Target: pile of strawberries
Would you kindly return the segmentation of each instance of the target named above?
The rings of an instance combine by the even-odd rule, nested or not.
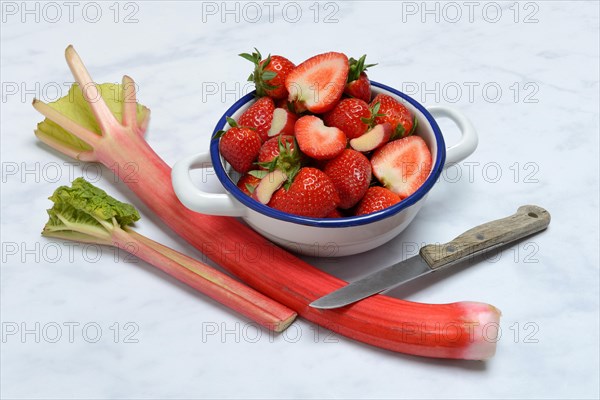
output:
[[[221,154],[234,170],[242,174],[237,184],[243,192],[264,204],[287,213],[316,218],[340,218],[377,212],[395,204],[414,193],[429,175],[432,163],[430,151],[422,138],[413,134],[418,121],[401,102],[385,94],[377,94],[372,100],[371,85],[365,70],[373,65],[365,65],[366,55],[357,60],[336,52],[323,53],[310,58],[297,66],[283,56],[271,55],[263,60],[257,49],[256,53],[239,55],[255,64],[255,68],[248,80],[255,82],[257,99],[236,121],[228,117],[230,128],[217,133]]]

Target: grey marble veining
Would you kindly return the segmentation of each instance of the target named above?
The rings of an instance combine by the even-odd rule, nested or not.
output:
[[[58,2],[60,18],[42,2],[28,2],[29,14],[21,2],[3,2],[1,32],[2,101],[0,118],[2,171],[1,216],[2,247],[1,288],[1,394],[3,398],[342,398],[599,398],[598,322],[599,300],[598,210],[599,114],[599,23],[597,2],[538,1],[530,2],[343,2],[250,3],[137,1],[76,3],[71,22],[68,7]],[[109,249],[68,247],[39,237],[52,190],[78,176],[100,177],[96,184],[139,207],[144,217],[137,227],[141,233],[198,258],[203,257],[166,228],[106,169],[97,169],[70,161],[38,143],[32,132],[40,117],[30,105],[34,96],[53,101],[72,80],[62,53],[68,44],[74,45],[97,81],[119,82],[125,72],[139,83],[139,100],[153,110],[147,140],[170,165],[187,154],[204,151],[218,117],[243,93],[250,64],[235,55],[257,47],[265,53],[280,53],[297,62],[319,52],[334,50],[380,63],[368,73],[372,79],[401,89],[426,105],[447,104],[463,109],[478,129],[480,146],[466,162],[446,171],[412,225],[391,243],[367,253],[339,259],[307,258],[310,262],[349,281],[407,255],[407,244],[441,243],[480,223],[511,214],[522,204],[539,204],[552,212],[549,230],[467,268],[393,291],[389,294],[432,304],[469,300],[491,303],[503,311],[497,355],[486,363],[424,359],[388,352],[348,340],[299,319],[285,334],[273,337],[234,313],[139,261],[130,262]],[[452,124],[440,121],[450,143],[458,137]],[[52,343],[56,326],[62,330],[60,338]],[[96,343],[91,342],[98,327],[102,331]]]

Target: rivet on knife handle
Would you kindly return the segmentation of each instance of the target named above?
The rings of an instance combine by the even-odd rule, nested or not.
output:
[[[550,214],[543,208],[533,205],[520,206],[515,214],[505,218],[493,221],[480,225],[465,232],[446,244],[430,244],[421,248],[420,255],[432,269],[437,269],[450,264],[457,260],[470,255],[483,252],[520,239],[540,231],[546,229],[550,222]]]

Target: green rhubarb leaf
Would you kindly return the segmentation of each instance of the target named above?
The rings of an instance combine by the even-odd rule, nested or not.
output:
[[[92,236],[97,237],[107,236],[108,233],[105,227],[102,226],[100,222],[90,215],[83,211],[79,210],[67,203],[57,202],[52,208],[47,210],[49,219],[44,228],[43,232],[46,236],[50,236],[56,232],[75,232]]]
[[[67,95],[55,101],[47,104],[75,122],[85,128],[100,135],[102,134],[89,105],[84,98],[78,84],[74,83],[71,87]],[[92,150],[92,147],[55,123],[47,119],[37,124],[37,130],[42,134],[49,137],[54,140],[77,151],[87,151]],[[98,85],[102,97],[110,110],[119,122],[122,120],[123,97],[124,95],[122,84],[105,83]],[[138,103],[137,106],[137,118],[139,123],[142,122],[147,111],[146,107]]]
[[[123,228],[138,220],[140,216],[137,210],[132,205],[121,202],[110,196],[104,191],[94,186],[81,178],[76,178],[70,187],[66,186],[58,187],[49,199],[53,202],[53,207],[47,211],[50,217],[41,233],[45,236],[64,238],[70,237],[74,240],[106,244],[111,244],[111,231],[117,227]]]
[[[107,193],[91,184],[82,178],[77,178],[72,183],[71,187],[65,186],[58,187],[49,199],[53,201],[56,207],[62,207],[65,205],[78,212],[89,215],[92,219],[101,220],[109,222],[114,218],[121,227],[125,227],[140,219],[140,213],[130,204],[121,202],[107,194]],[[80,214],[73,214],[77,218]]]

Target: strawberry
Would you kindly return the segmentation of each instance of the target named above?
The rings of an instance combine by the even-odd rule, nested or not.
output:
[[[238,180],[237,185],[238,188],[247,195],[251,197],[257,186],[260,182],[263,176],[267,173],[263,171],[250,171],[244,175]]]
[[[233,119],[226,117],[231,127],[228,131],[220,131],[216,133],[215,138],[220,138],[219,148],[222,155],[229,164],[238,172],[243,174],[250,170],[259,153],[262,143],[261,139],[256,131],[250,128],[244,127],[239,127]]]
[[[342,130],[349,139],[357,138],[365,133],[369,127],[368,122],[372,115],[368,103],[360,99],[354,98],[348,98],[342,100],[330,111],[323,115],[323,119],[326,125],[331,127],[335,127]]]
[[[306,115],[298,119],[295,125],[295,133],[297,141],[301,151],[310,157],[320,160],[332,159],[343,151],[347,143],[347,139],[343,131],[335,127],[326,127],[321,119],[315,116]]]
[[[401,201],[401,197],[388,189],[378,186],[374,186],[369,188],[357,207],[355,211],[356,216],[368,214],[385,209]]]
[[[432,159],[431,154],[424,140],[418,136],[409,136],[402,139],[390,142],[375,152],[371,159],[373,173],[382,184],[389,189],[403,198],[407,197],[414,193],[426,180],[432,168]]]
[[[375,118],[375,122],[379,124],[387,122],[391,124],[393,131],[392,140],[404,137],[411,135],[416,127],[416,121],[411,114],[408,108],[391,96],[384,94],[379,94],[370,102],[373,108],[378,102],[379,104],[378,114],[383,114]]]
[[[286,78],[285,85],[289,93],[288,101],[297,101],[299,105],[304,107],[309,111],[315,113],[322,113],[332,109],[341,97],[345,87],[349,68],[347,56],[341,53],[329,52],[312,57],[297,66]]]
[[[298,173],[289,188],[283,187],[276,191],[272,196],[268,205],[281,211],[297,215],[309,217],[320,218],[324,217],[334,210],[339,202],[339,196],[333,184],[327,175],[323,172],[315,168],[303,167]]]
[[[359,152],[351,149],[346,149],[338,156],[327,163],[323,171],[332,181],[340,197],[339,208],[346,209],[350,208],[357,204],[364,195],[369,187],[371,180],[371,165],[366,156]]]
[[[251,54],[245,53],[239,55],[255,64],[255,68],[253,72],[247,80],[255,83],[257,97],[269,96],[274,99],[284,99],[288,97],[288,92],[285,86],[285,82],[286,78],[295,67],[291,61],[284,57],[278,55],[268,56],[264,61],[259,51],[255,47],[256,53]]]
[[[360,99],[366,102],[370,102],[371,92],[371,86],[367,75],[364,71],[371,67],[378,64],[365,64],[366,55],[363,55],[358,61],[353,58],[350,58],[349,63],[349,72],[346,86],[343,94]]]
[[[276,102],[277,107],[282,108],[297,116],[305,111],[306,111],[306,109],[303,105],[296,101],[290,101],[286,98],[287,99],[278,100],[277,104]]]
[[[241,115],[238,120],[238,125],[245,127],[254,128],[263,142],[268,138],[268,133],[271,127],[275,108],[273,100],[269,97],[261,97]]]
[[[362,72],[357,79],[351,82],[347,83],[345,89],[343,93],[354,98],[360,99],[366,102],[369,102],[371,98],[371,86],[370,82],[366,73]]]
[[[278,135],[294,135],[294,126],[296,121],[298,117],[294,113],[290,111],[286,108],[275,108],[272,119],[271,126],[268,132],[268,136],[271,137]]]
[[[267,173],[260,181],[253,193],[253,198],[259,202],[263,204],[268,204],[270,201],[273,195],[289,178],[286,173],[279,169],[275,169]]]
[[[325,218],[344,218],[345,216],[340,210],[336,208],[325,216]]]
[[[262,146],[259,152],[258,159],[259,165],[264,165],[267,170],[266,164],[272,163],[274,159],[279,156],[282,151],[288,145],[290,152],[294,152],[295,148],[294,137],[287,135],[281,135],[283,136],[274,137],[266,141]]]
[[[268,204],[274,192],[276,191],[285,183],[286,190],[290,186],[301,167],[301,156],[299,151],[296,151],[296,144],[293,136],[278,136],[271,139],[264,143],[259,153],[258,160],[258,165],[266,171],[262,171],[265,175],[261,180],[253,194],[254,198],[264,204]]]
[[[390,124],[386,122],[382,124],[377,125],[361,136],[353,139],[349,141],[350,146],[354,149],[361,152],[369,152],[382,146],[390,140],[392,133],[392,129]]]

